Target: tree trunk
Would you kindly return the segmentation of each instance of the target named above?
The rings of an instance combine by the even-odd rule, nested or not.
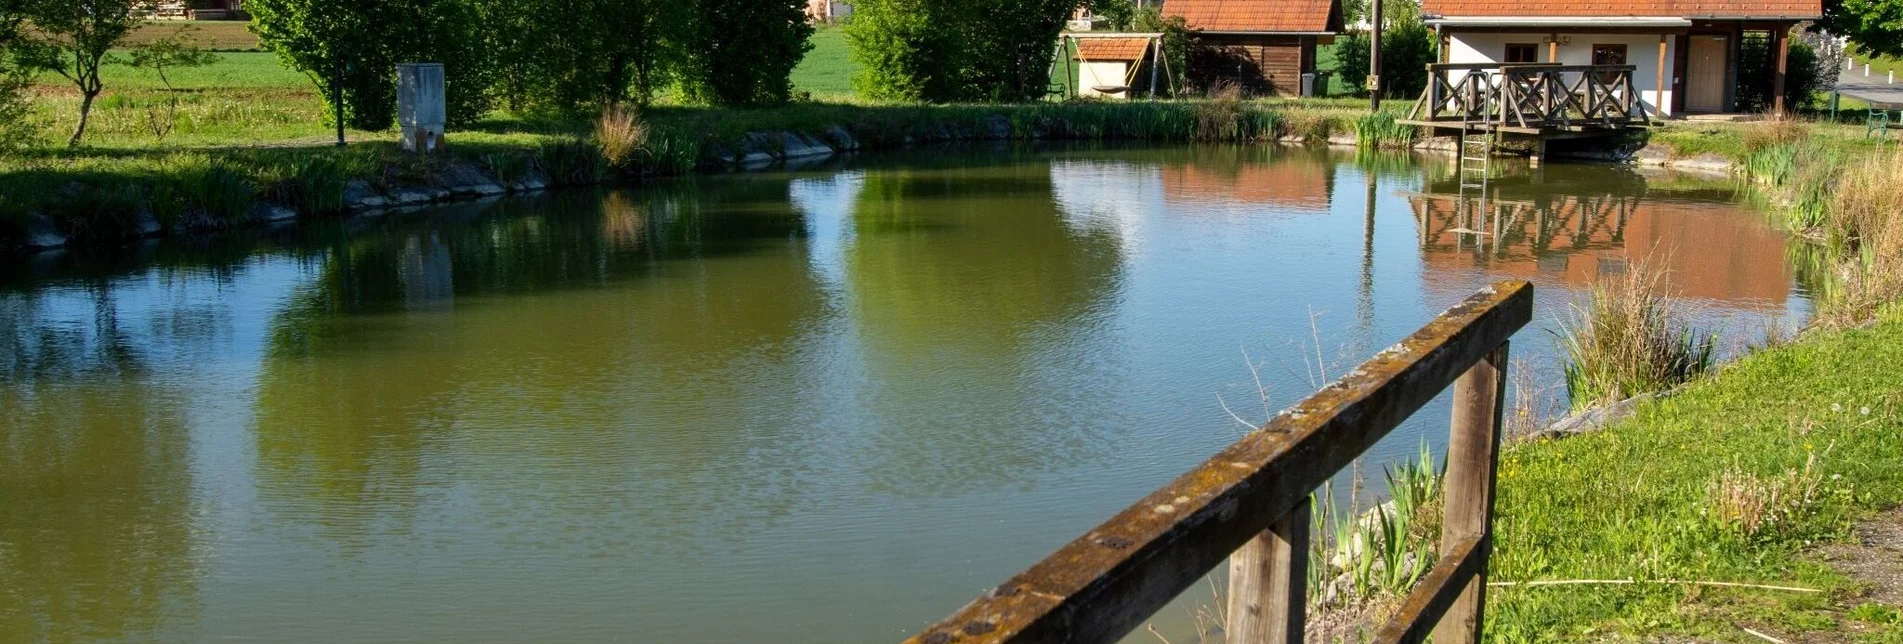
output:
[[[68,142],[68,148],[77,147],[81,141],[89,120],[90,110],[98,92],[94,91],[83,93],[78,122],[75,130]]]

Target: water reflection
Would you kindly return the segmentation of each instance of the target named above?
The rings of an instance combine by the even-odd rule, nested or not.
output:
[[[1559,166],[1491,183],[1483,199],[1479,190],[1461,191],[1457,180],[1436,181],[1409,199],[1416,215],[1428,282],[1459,268],[1478,267],[1492,275],[1532,280],[1537,283],[1585,286],[1607,275],[1622,273],[1632,262],[1647,262],[1665,273],[1668,292],[1680,297],[1781,306],[1791,291],[1792,272],[1782,258],[1785,233],[1740,216],[1734,204],[1710,199],[1717,188],[1707,182],[1675,185],[1668,180],[1650,181],[1632,172],[1583,171],[1577,167]]]
[[[1589,282],[1659,248],[1680,292],[1728,315],[1800,314],[1779,232],[1737,205],[1726,187],[1607,168],[1552,167],[1496,182],[1487,208],[1464,208],[1443,163],[1403,156],[1346,157],[1286,148],[1183,147],[1162,149],[930,150],[835,168],[676,180],[622,191],[580,192],[147,247],[102,263],[77,253],[6,265],[0,285],[0,641],[91,639],[471,640],[616,639],[634,631],[656,641],[893,641],[949,610],[1236,438],[1238,427],[1216,400],[1257,402],[1246,350],[1277,405],[1310,390],[1317,347],[1355,363],[1476,287],[1506,276],[1536,281],[1542,326]],[[1402,453],[1443,434],[1445,409],[1431,407],[1392,439]],[[1517,356],[1551,351],[1539,328],[1514,346]]]
[[[167,321],[123,314],[114,285],[96,282],[72,291],[0,295],[0,381],[0,460],[0,639],[11,641],[63,641],[145,638],[167,619],[192,616],[198,562],[185,401],[147,378],[153,368],[146,353],[153,344],[166,342]]]

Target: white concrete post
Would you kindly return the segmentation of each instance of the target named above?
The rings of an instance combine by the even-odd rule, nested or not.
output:
[[[399,124],[402,131],[402,145],[405,150],[418,153],[432,152],[438,149],[442,142],[446,117],[444,71],[441,63],[402,63],[397,65],[398,79]]]

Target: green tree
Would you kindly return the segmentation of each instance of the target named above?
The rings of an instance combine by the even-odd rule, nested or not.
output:
[[[1903,58],[1903,0],[1824,0],[1824,15],[1823,26],[1830,32],[1848,36],[1864,53]]]
[[[82,140],[94,102],[105,87],[100,73],[101,67],[119,61],[111,52],[139,22],[138,11],[148,6],[147,0],[30,0],[28,19],[33,27],[21,41],[23,58],[30,66],[52,71],[72,82],[81,95],[77,125],[68,143],[69,147],[77,146]]]
[[[275,52],[286,65],[307,75],[325,100],[332,121],[375,132],[392,127],[394,101],[393,66],[387,29],[392,22],[405,17],[380,0],[251,0],[245,4],[253,19],[250,27],[264,46]]]
[[[1133,0],[1090,0],[1089,7],[1093,15],[1103,18],[1112,31],[1133,31],[1138,10]]]
[[[852,56],[861,67],[853,82],[859,94],[874,100],[913,102],[937,102],[957,100],[961,91],[957,67],[961,54],[957,41],[944,24],[953,19],[956,8],[952,0],[861,0],[855,4],[853,17],[844,29],[852,45]]]
[[[729,105],[759,105],[785,102],[791,95],[790,73],[811,47],[810,38],[814,28],[804,19],[805,0],[697,0],[688,51],[687,88],[691,96],[710,102]]]
[[[1383,96],[1413,98],[1425,90],[1427,80],[1425,65],[1436,60],[1437,55],[1434,34],[1420,19],[1418,2],[1411,0],[1388,0],[1383,7],[1382,70]],[[1336,51],[1337,71],[1344,82],[1358,92],[1365,92],[1366,78],[1370,72],[1369,34],[1352,32],[1338,39]]]
[[[863,95],[879,99],[933,102],[974,101],[1023,101],[1041,98],[1046,89],[1058,34],[1067,15],[1078,6],[1078,0],[866,0],[855,5],[853,21],[847,28],[862,70],[854,82]]]
[[[26,88],[31,79],[33,68],[22,61],[28,5],[25,0],[0,0],[0,153],[13,151],[29,146],[37,134],[29,121],[30,107],[26,98]]]

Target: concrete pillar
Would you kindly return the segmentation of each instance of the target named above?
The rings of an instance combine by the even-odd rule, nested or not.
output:
[[[441,63],[402,63],[397,65],[398,81],[398,120],[401,128],[403,150],[419,153],[433,152],[438,149],[442,142],[446,117],[444,71]]]

